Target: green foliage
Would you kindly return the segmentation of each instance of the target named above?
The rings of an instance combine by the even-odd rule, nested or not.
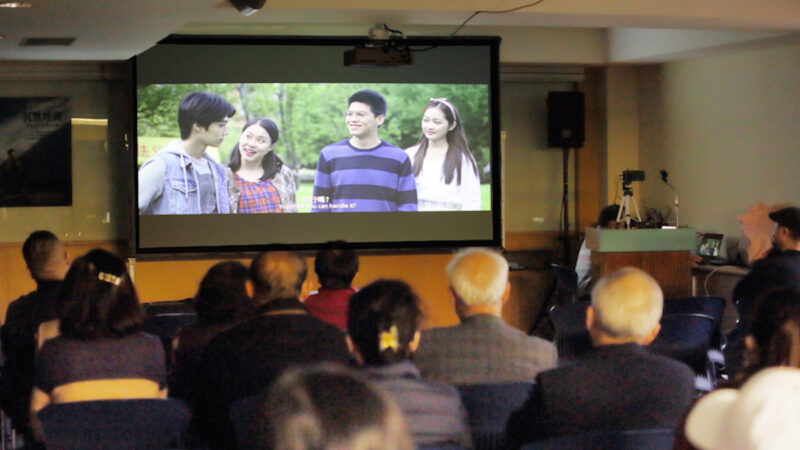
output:
[[[218,93],[236,107],[238,113],[229,121],[230,134],[218,151],[220,159],[226,161],[241,132],[241,128],[248,119],[261,116],[275,120],[280,130],[280,138],[274,150],[293,168],[315,168],[319,152],[326,145],[349,138],[343,115],[347,108],[347,98],[357,90],[367,88],[380,92],[387,100],[387,118],[379,132],[379,137],[401,148],[406,148],[416,144],[420,136],[420,125],[423,111],[430,98],[446,97],[460,112],[471,150],[481,169],[490,163],[490,123],[487,85],[405,84],[271,84],[221,84],[153,85],[140,87],[137,94],[138,138],[147,137],[177,138],[179,134],[176,118],[177,109],[181,99],[189,92],[200,90]]]

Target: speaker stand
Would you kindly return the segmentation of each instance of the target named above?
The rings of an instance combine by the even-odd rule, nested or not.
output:
[[[562,198],[563,216],[563,226],[561,232],[561,238],[563,247],[563,257],[564,265],[570,266],[570,254],[569,219],[568,180],[569,156],[569,148],[565,146],[562,150],[563,154],[563,194]]]

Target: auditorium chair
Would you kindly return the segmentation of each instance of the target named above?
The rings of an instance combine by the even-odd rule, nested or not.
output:
[[[550,311],[549,315],[554,327],[554,344],[556,344],[559,361],[565,361],[575,359],[583,355],[591,350],[592,346],[589,334],[586,328],[586,310],[590,303],[585,301],[569,303],[554,306]]]
[[[640,430],[630,430],[611,432],[590,432],[572,435],[559,436],[523,445],[522,450],[584,450],[588,449],[627,450],[672,450],[676,430],[670,429],[642,429]]]
[[[135,399],[131,400],[107,400],[50,404],[37,413],[42,424],[47,448],[60,449],[150,449],[179,448],[183,447],[191,416],[190,408],[184,401],[170,399]]]
[[[511,413],[520,408],[527,398],[533,386],[532,382],[511,382],[507,383],[456,385],[468,415],[468,422],[472,435],[475,450],[489,450],[505,448],[505,427]]]

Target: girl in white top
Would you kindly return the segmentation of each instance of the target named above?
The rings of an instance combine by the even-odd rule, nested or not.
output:
[[[436,211],[453,210],[481,210],[481,194],[477,163],[469,149],[458,110],[445,98],[431,99],[425,109],[421,124],[422,133],[418,143],[406,150],[413,163],[418,199],[418,210]]]

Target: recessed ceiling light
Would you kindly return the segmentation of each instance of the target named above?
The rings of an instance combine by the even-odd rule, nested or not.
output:
[[[5,2],[0,2],[0,7],[5,8],[28,8],[32,6],[31,3],[14,1],[3,1]]]

